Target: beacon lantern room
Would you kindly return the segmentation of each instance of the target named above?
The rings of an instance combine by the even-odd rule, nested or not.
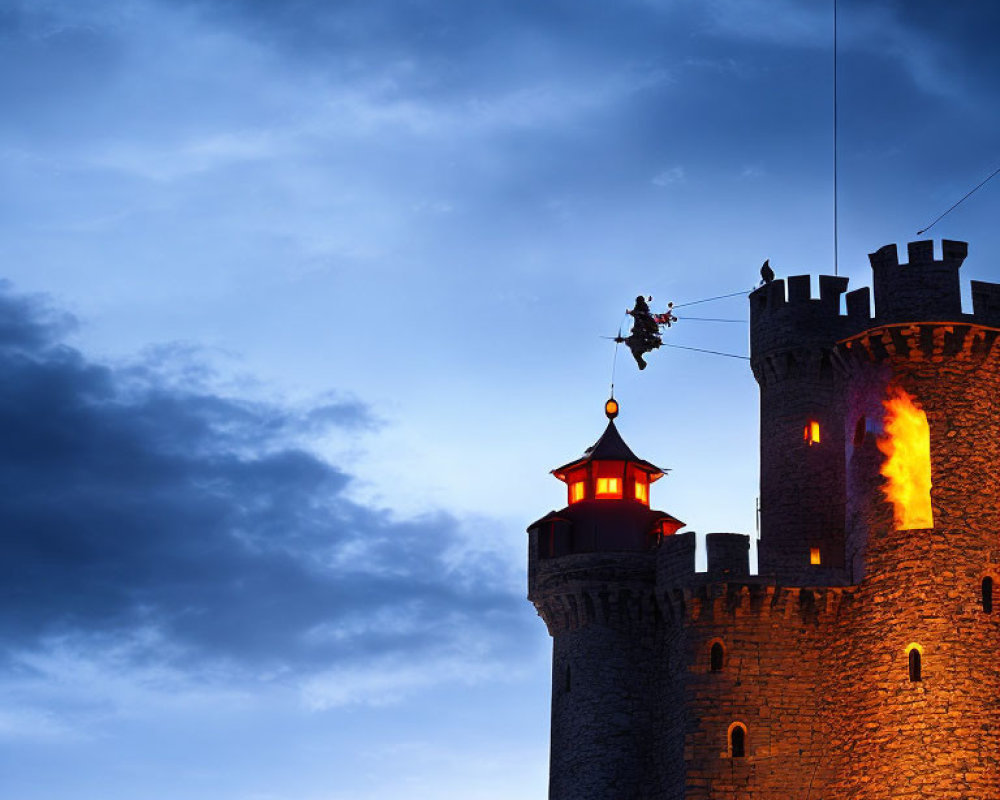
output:
[[[643,551],[656,547],[662,537],[672,535],[685,524],[664,512],[650,509],[650,486],[665,475],[663,470],[635,455],[621,437],[614,422],[619,410],[618,403],[612,398],[604,406],[609,423],[601,437],[579,458],[553,470],[552,474],[567,485],[567,507],[558,512],[551,512],[528,528],[534,539],[537,534],[538,558],[548,558],[587,552]]]

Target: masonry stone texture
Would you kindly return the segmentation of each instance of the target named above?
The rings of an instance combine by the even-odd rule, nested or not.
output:
[[[959,273],[968,245],[945,240],[936,259],[932,241],[909,243],[907,263],[900,263],[894,244],[871,254],[874,296],[865,287],[846,294],[847,278],[820,276],[818,298],[811,297],[809,275],[776,280],[750,293],[751,368],[760,388],[760,529],[758,574],[749,573],[747,536],[721,532],[707,535],[707,572],[696,572],[694,534],[663,529],[655,512],[636,516],[637,499],[586,499],[529,526],[529,596],[553,637],[550,799],[558,800],[1000,800],[1000,603],[992,602],[1000,571],[1000,285],[972,282],[972,313],[963,313]],[[903,390],[926,416],[930,445],[932,528],[897,531],[882,477],[885,403],[890,390]],[[581,533],[590,514],[600,515],[605,532],[613,523],[620,508],[624,527],[652,524],[646,536]],[[816,421],[821,440],[811,442],[805,427]]]

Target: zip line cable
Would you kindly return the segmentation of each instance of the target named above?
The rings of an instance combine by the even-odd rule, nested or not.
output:
[[[702,321],[715,322],[748,324],[749,320],[743,319],[715,318],[706,318],[696,317],[683,316],[675,318],[680,321]]]
[[[614,387],[617,356],[621,338],[622,329],[625,321],[628,315],[626,314],[622,319],[618,329],[618,334],[615,338],[615,344],[611,374],[610,389],[610,397],[614,399]]]
[[[666,343],[662,343],[661,346],[682,349],[728,357],[746,360],[750,360],[751,359],[747,356],[700,348],[679,345]]]
[[[838,5],[837,0],[833,0],[833,240],[834,272],[835,276],[839,275],[839,232],[838,228],[839,218],[838,185],[838,73],[837,65],[838,49]]]
[[[991,174],[934,220],[934,221],[922,229],[917,231],[917,235],[921,235],[934,226],[939,221],[953,210],[998,174],[1000,174],[1000,166],[991,173]]]
[[[673,308],[676,309],[689,306],[717,300],[724,299],[741,295],[746,295],[749,293],[745,291],[740,291],[732,293],[688,302],[674,305]]]

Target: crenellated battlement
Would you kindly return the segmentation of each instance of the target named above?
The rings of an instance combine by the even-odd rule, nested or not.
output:
[[[758,380],[774,380],[782,369],[782,360],[793,366],[809,362],[794,355],[800,351],[824,352],[837,342],[852,337],[874,327],[904,323],[947,322],[1000,327],[1000,284],[971,281],[973,312],[969,314],[962,313],[960,269],[968,254],[967,242],[941,240],[941,259],[934,258],[934,241],[925,240],[907,243],[907,262],[900,263],[897,245],[889,244],[869,255],[873,276],[873,290],[863,287],[846,293],[848,278],[819,275],[819,298],[811,297],[809,275],[798,275],[776,280],[757,289],[750,296],[752,367]],[[845,300],[846,313],[841,313],[841,294]]]
[[[706,572],[696,572],[696,533],[686,532],[666,537],[662,540],[657,552],[657,583],[661,586],[687,586],[709,581],[742,579],[749,576],[749,537],[743,534],[718,532],[706,535],[707,567]]]
[[[973,316],[978,324],[1000,327],[1000,284],[977,281],[970,281],[973,306]]]
[[[861,294],[856,295],[850,300],[854,318],[840,314],[841,295],[847,290],[848,278],[825,275],[819,276],[819,298],[812,298],[809,275],[795,275],[785,279],[777,279],[755,290],[750,296],[751,355],[755,357],[780,349],[823,346],[842,337],[850,329],[849,322],[863,314],[868,320],[868,312]]]
[[[662,538],[656,556],[657,564],[656,568],[658,584],[667,585],[685,585],[691,582],[695,574],[696,556],[696,534],[692,531],[686,531]]]
[[[956,320],[962,315],[959,271],[968,253],[968,246],[965,242],[942,240],[942,259],[934,259],[934,244],[932,240],[911,242],[907,245],[908,263],[900,264],[896,244],[886,245],[869,256],[872,270],[875,302],[875,321],[879,324],[900,322]]]

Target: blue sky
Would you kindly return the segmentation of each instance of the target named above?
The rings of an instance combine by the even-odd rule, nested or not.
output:
[[[0,1],[0,368],[0,576],[0,795],[26,800],[56,797],[243,800],[543,797],[547,770],[549,640],[524,597],[525,525],[565,500],[549,469],[575,457],[600,434],[614,351],[609,341],[636,293],[653,294],[654,308],[752,288],[766,257],[779,275],[832,272],[831,4],[785,0],[348,1]],[[1000,57],[993,40],[1000,13],[991,3],[840,2],[840,271],[854,287],[870,283],[866,254],[889,242],[903,243],[998,166]],[[671,470],[651,500],[698,531],[753,531],[756,488],[756,388],[745,361],[662,348],[641,375],[624,351],[615,368],[621,432],[637,454]],[[964,279],[999,280],[998,183],[990,183],[927,234],[971,242]],[[746,354],[746,326],[681,319],[668,342]],[[690,316],[746,319],[744,299],[691,307]]]

